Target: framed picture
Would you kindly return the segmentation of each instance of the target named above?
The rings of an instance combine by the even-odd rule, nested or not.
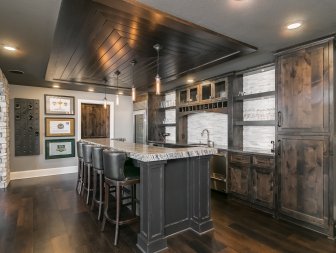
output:
[[[45,140],[45,159],[55,159],[62,158],[75,157],[75,139],[51,139],[49,140]]]
[[[75,136],[75,119],[73,118],[58,118],[46,117],[45,120],[45,136],[48,137],[64,137]]]
[[[70,96],[65,96],[49,95],[45,95],[45,114],[62,115],[74,115],[74,97]]]

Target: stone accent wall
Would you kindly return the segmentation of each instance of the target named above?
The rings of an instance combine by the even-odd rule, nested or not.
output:
[[[10,180],[9,170],[9,91],[8,82],[0,68],[0,188],[6,188]]]

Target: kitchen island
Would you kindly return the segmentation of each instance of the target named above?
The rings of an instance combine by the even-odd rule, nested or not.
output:
[[[86,141],[93,144],[125,152],[132,158],[138,161],[140,168],[140,230],[137,241],[137,245],[140,250],[148,253],[161,251],[167,248],[167,237],[173,234],[178,233],[187,229],[191,229],[200,235],[214,228],[213,227],[210,210],[210,181],[209,177],[210,163],[210,157],[218,152],[215,148],[201,147],[190,147],[172,148],[158,147],[139,144],[116,141],[108,139],[87,139]]]

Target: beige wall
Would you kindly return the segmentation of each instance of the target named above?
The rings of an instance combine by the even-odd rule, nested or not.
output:
[[[74,117],[76,121],[76,128],[77,126],[77,99],[96,100],[103,100],[104,94],[66,90],[45,88],[14,85],[9,85],[10,109],[9,113],[10,123],[10,156],[11,172],[20,171],[64,167],[77,165],[77,158],[68,158],[45,160],[45,131],[44,120],[45,116],[44,111],[44,94],[75,96],[75,113]],[[34,156],[27,156],[15,157],[14,146],[14,98],[18,98],[39,99],[40,103],[40,155]],[[127,96],[120,96],[120,102],[119,106],[114,106],[114,137],[124,137],[128,141],[133,142],[133,127],[132,118],[133,106],[131,97]],[[107,95],[108,101],[115,101],[115,95]],[[79,138],[76,132],[76,139]]]

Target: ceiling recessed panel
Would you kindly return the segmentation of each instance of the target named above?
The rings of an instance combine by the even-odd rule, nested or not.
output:
[[[214,32],[137,3],[118,0],[79,0],[75,1],[63,1],[55,34],[53,47],[46,74],[46,80],[53,81],[72,82],[81,82],[99,84],[103,84],[106,77],[110,83],[114,82],[114,71],[120,70],[119,82],[120,86],[128,88],[132,87],[132,67],[131,62],[134,58],[137,62],[134,68],[135,84],[141,90],[147,90],[153,83],[156,72],[156,52],[152,45],[159,43],[162,47],[160,54],[160,76],[165,81],[170,81],[180,77],[191,71],[200,70],[222,62],[230,60],[255,51],[255,47]]]

